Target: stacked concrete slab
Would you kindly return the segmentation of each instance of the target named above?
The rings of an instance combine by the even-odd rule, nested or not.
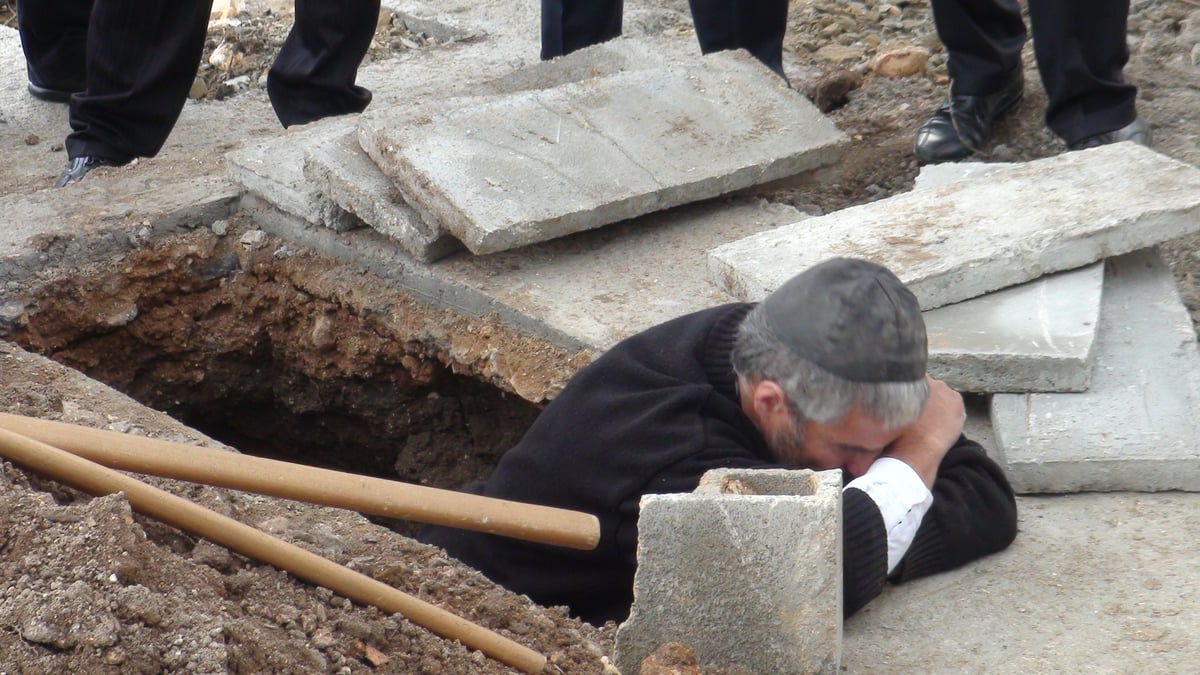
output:
[[[413,120],[408,114],[392,121],[385,112],[363,117],[360,142],[405,198],[428,221],[450,231],[475,253],[490,253],[523,246],[802,173],[838,160],[847,140],[807,99],[745,52],[724,52],[696,58],[686,67],[630,71],[507,96],[499,100]]]
[[[1096,366],[1088,392],[1075,394],[1008,394],[994,396],[991,413],[994,431],[1015,488],[1026,493],[1130,490],[1146,491],[1171,490],[1200,491],[1200,357],[1191,317],[1180,300],[1173,277],[1155,251],[1149,250],[1108,259]]]
[[[1191,321],[1175,290],[1171,275],[1151,245],[1200,230],[1200,170],[1132,144],[1119,144],[1023,164],[939,167],[920,178],[914,192],[768,231],[711,250],[710,273],[718,284],[743,299],[760,299],[796,272],[836,254],[866,257],[889,267],[911,286],[925,308],[930,340],[930,372],[964,390],[996,393],[990,410],[998,454],[1019,492],[1070,492],[1092,490],[1200,490],[1200,426],[1194,414],[1200,404],[1200,358]]]
[[[1072,269],[1112,255],[1130,252],[1196,231],[1200,226],[1200,170],[1136,145],[1123,144],[1066,154],[991,171],[984,180],[954,181],[940,187],[914,191],[781,228],[717,248],[708,259],[714,280],[733,296],[748,300],[760,299],[796,273],[828,257],[842,255],[870,259],[891,268],[912,289],[926,310],[965,300],[1056,271]]]
[[[641,661],[663,644],[673,641],[691,646],[704,666],[739,667],[755,673],[836,673],[840,665],[841,629],[841,476],[839,471],[720,470],[707,473],[694,494],[644,495],[641,505],[634,601],[630,618],[619,628],[616,641],[616,664],[623,673],[639,673]]]

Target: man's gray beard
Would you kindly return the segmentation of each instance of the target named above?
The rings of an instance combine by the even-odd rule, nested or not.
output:
[[[772,433],[766,440],[770,452],[777,462],[787,468],[810,468],[801,462],[803,447],[803,426],[793,419],[786,429]]]

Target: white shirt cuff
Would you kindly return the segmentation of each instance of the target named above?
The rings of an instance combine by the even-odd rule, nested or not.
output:
[[[901,460],[889,457],[881,457],[874,462],[864,474],[848,483],[845,488],[854,488],[862,490],[875,502],[881,513],[887,533],[888,551],[888,574],[893,571],[909,548],[925,514],[933,503],[932,494],[913,468]]]

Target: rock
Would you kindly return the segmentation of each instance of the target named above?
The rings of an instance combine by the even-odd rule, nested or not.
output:
[[[878,75],[891,78],[908,77],[924,72],[926,64],[930,56],[930,52],[926,48],[906,46],[892,49],[879,53],[870,61],[869,68]]]
[[[225,71],[236,70],[241,63],[244,55],[239,51],[237,43],[231,42],[225,42],[214,49],[208,60],[209,64],[221,71]]]
[[[266,233],[261,230],[254,230],[244,234],[240,239],[240,243],[247,249],[251,250],[261,246],[266,237]]]
[[[226,236],[228,229],[228,221],[224,219],[215,221],[211,224],[210,228],[214,235],[219,236]]]
[[[196,76],[190,89],[187,96],[191,99],[200,99],[207,95],[208,91],[208,87],[203,78]]]
[[[864,49],[860,47],[835,44],[829,44],[818,49],[815,55],[819,58],[828,61],[835,62],[856,61],[861,59],[864,55]]]
[[[837,70],[823,77],[817,82],[809,96],[818,109],[824,114],[843,106],[848,102],[848,94],[862,85],[862,77],[857,72],[849,70]]]
[[[1193,45],[1190,55],[1191,64],[1195,66],[1200,66],[1200,43]]]
[[[40,137],[36,134],[30,134],[26,136],[25,141],[26,145],[32,146],[36,145],[40,143]]]
[[[210,20],[226,20],[235,16],[241,12],[244,8],[245,0],[214,0],[210,12]]]

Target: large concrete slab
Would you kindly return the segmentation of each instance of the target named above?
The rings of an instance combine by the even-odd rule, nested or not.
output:
[[[292,129],[277,138],[229,153],[226,159],[230,179],[269,202],[281,210],[310,222],[340,232],[363,227],[362,221],[322,194],[304,175],[305,153],[307,148],[352,132],[354,123],[352,115],[324,120]]]
[[[515,94],[499,101],[423,118],[413,125],[406,111],[396,125],[381,114],[362,119],[360,142],[413,208],[460,239],[474,253],[489,253],[522,246],[801,173],[837,160],[847,139],[802,96],[747,54],[726,52],[702,57],[688,71],[660,70],[626,72],[549,89]]]
[[[924,313],[929,339],[929,371],[958,390],[978,392],[1045,392],[1086,390],[1090,381],[1093,347],[1098,327],[1104,264],[1099,262],[1084,268],[1045,276],[1033,281]],[[960,162],[922,166],[913,189],[938,188],[960,180],[989,180],[990,173],[1016,165],[1007,163]]]
[[[416,260],[429,263],[462,248],[457,240],[438,228],[427,225],[415,211],[404,202],[390,182],[360,147],[356,131],[350,130],[340,135],[323,139],[306,147],[303,172],[311,187],[347,212],[356,216],[369,226],[395,240]]]
[[[1086,267],[1045,276],[1033,281],[924,313],[929,343],[929,372],[958,390],[976,392],[1080,392],[1089,388],[1100,313],[1105,264],[1096,263]]]
[[[1139,146],[1126,143],[1060,155],[991,172],[987,181],[956,181],[935,189],[916,190],[726,244],[713,250],[709,257],[710,271],[718,285],[738,298],[759,300],[796,273],[834,255],[866,258],[891,268],[915,292],[924,309],[932,309],[1036,278],[1046,273],[1079,267],[1111,255],[1128,252],[1200,230],[1200,170]]]
[[[1021,492],[1200,490],[1200,364],[1195,333],[1187,311],[1180,300],[1171,274],[1153,249],[1108,260],[1093,384],[1086,393],[1058,394],[995,395],[992,402],[992,425],[1012,483]]]
[[[694,494],[644,495],[639,516],[638,564],[634,582],[634,602],[629,619],[619,627],[616,639],[616,664],[623,673],[637,673],[642,660],[667,642],[680,642],[692,648],[702,664],[723,667],[737,666],[755,673],[837,673],[841,648],[842,595],[841,522],[842,477],[840,472],[722,470],[707,473]]]

